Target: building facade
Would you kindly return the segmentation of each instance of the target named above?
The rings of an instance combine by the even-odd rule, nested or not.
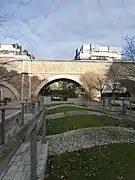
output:
[[[112,61],[110,62],[117,61],[121,61],[122,57],[122,47],[116,46],[102,46],[98,44],[84,44],[86,45],[82,45],[81,48],[76,49],[75,60],[92,60],[99,61],[97,60]]]
[[[2,61],[15,60],[19,60],[24,59],[28,60],[31,59],[35,59],[35,57],[26,50],[22,49],[22,46],[21,46],[17,44],[0,44],[0,62]]]

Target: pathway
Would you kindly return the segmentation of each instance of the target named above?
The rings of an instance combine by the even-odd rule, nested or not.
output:
[[[9,141],[9,145],[6,147],[5,145],[1,145],[0,148],[0,158],[2,154],[7,152],[7,156],[5,157],[3,158],[5,159],[0,159],[1,163],[0,161],[0,175],[2,171],[3,173],[3,171],[7,166],[8,163],[11,159],[14,154],[14,150],[11,150],[14,148],[12,144],[13,142],[14,144],[14,135],[20,131],[19,127],[14,123],[13,125],[12,123],[12,127],[10,126],[5,135],[6,139],[6,142]],[[24,124],[25,124],[24,126],[29,123],[30,118],[31,120],[32,114],[26,114],[24,120]],[[18,149],[20,147],[22,142],[20,141],[19,143],[19,141],[14,145],[16,146],[15,149]]]
[[[10,108],[16,108],[18,109],[7,110],[5,111],[6,119],[12,116],[12,114],[13,114],[19,111],[19,108],[21,111],[21,101],[13,101],[9,103],[7,103],[9,104],[3,107]],[[0,123],[1,121],[1,111],[0,113]],[[3,106],[0,106],[1,109]]]
[[[8,166],[9,166],[8,170],[1,174],[0,179],[3,180],[29,180],[30,178],[30,143],[28,142],[22,145],[14,157],[11,161]],[[47,159],[47,153],[48,143],[44,144],[42,144],[39,140],[37,147],[37,158],[38,162],[37,167],[37,173],[38,179],[40,179],[42,175],[44,177],[45,172],[44,171]]]

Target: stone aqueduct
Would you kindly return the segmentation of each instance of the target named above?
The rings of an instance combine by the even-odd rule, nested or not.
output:
[[[80,81],[80,77],[81,75],[87,73],[85,72],[91,71],[96,73],[100,73],[104,74],[109,67],[113,63],[109,62],[102,62],[74,61],[63,61],[65,60],[53,61],[34,60],[32,61],[25,60],[19,61],[21,60],[17,61],[14,61],[8,62],[6,66],[5,66],[8,71],[9,72],[13,71],[16,72],[8,81],[0,83],[0,89],[4,88],[3,89],[3,91],[7,92],[11,92],[7,94],[11,94],[13,95],[12,99],[22,99],[30,98],[33,94],[33,96],[37,96],[42,87],[48,83],[54,80],[58,80],[63,78],[65,79],[69,79],[75,81],[80,84],[82,84]]]

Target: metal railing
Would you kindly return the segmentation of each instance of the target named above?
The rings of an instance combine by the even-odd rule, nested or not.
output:
[[[22,104],[21,111],[21,115],[19,111],[18,115],[19,113],[19,122],[18,126],[20,127],[20,132],[18,132],[15,136],[15,145],[18,141],[22,142],[22,138],[25,145],[25,142],[29,141],[30,143],[30,180],[36,180],[37,178],[37,141],[39,140],[37,132],[38,132],[42,125],[43,127],[42,135],[40,137],[41,143],[46,143],[45,137],[46,135],[46,108],[44,104],[42,99],[38,100],[33,100],[29,102],[26,100],[27,102],[20,103]],[[4,133],[5,127],[5,109],[3,109],[5,108],[1,109],[2,115],[2,142],[4,146],[5,140],[5,131]],[[24,124],[25,117],[24,114],[27,113],[31,113],[31,115],[27,124]],[[5,176],[7,171],[5,171],[3,176],[2,174],[2,179]],[[21,143],[19,144],[21,145]]]
[[[28,100],[24,100],[26,101],[21,103],[21,107],[19,108],[10,107],[10,108],[5,106],[4,108],[4,106],[0,108],[1,114],[0,131],[0,145],[4,144],[6,140],[5,135],[6,134],[8,129],[10,129],[7,127],[11,126],[12,128],[12,123],[15,123],[20,129],[23,125],[24,127],[24,118],[25,114],[33,113],[31,114],[33,114],[40,109],[43,104],[43,100],[41,99],[32,99]],[[9,110],[18,110],[18,111],[14,113],[6,118],[6,111],[8,111]]]

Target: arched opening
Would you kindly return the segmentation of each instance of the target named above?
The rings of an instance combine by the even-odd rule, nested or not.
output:
[[[75,81],[67,79],[61,78],[63,79],[52,80],[54,81],[49,82],[44,86],[43,87],[39,92],[39,95],[48,96],[62,96],[62,95],[67,97],[68,98],[76,98],[80,96],[84,91],[84,89],[80,84]]]
[[[15,88],[10,84],[6,82],[1,82],[0,85],[0,100],[3,100],[4,98],[8,98],[12,100],[19,100],[20,98],[20,96],[17,90],[15,89],[17,88]]]
[[[82,94],[80,93],[85,91],[83,86],[79,79],[79,77],[77,78],[72,76],[68,76],[58,75],[59,76],[55,76],[48,78],[49,79],[43,81],[37,88],[34,94],[34,96],[36,96],[40,94],[47,96],[47,95],[51,95],[53,92],[58,93],[58,91],[65,94],[67,93],[68,97],[69,96],[77,97],[77,95]],[[53,84],[55,87],[50,86]]]

